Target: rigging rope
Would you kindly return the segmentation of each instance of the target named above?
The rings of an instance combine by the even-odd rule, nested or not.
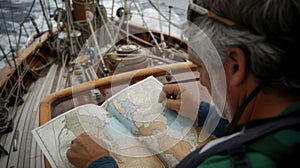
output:
[[[24,23],[27,19],[27,18],[31,16],[30,15],[35,3],[35,0],[33,0],[33,1],[29,10],[27,14],[24,18],[23,22],[20,23]]]
[[[12,45],[12,44],[9,33],[8,32],[7,22],[5,17],[4,14],[1,4],[0,3],[1,8],[1,12],[4,23],[5,31],[8,38],[8,40],[10,48],[10,52],[12,52],[12,56],[14,51]],[[14,59],[14,63],[16,67],[16,63]]]
[[[7,56],[7,53],[6,55],[2,47],[0,46],[1,51],[3,54],[3,58],[1,58],[1,60],[0,61],[1,61],[5,58],[10,67],[12,67],[12,66]]]
[[[165,16],[163,14],[153,3],[151,0],[148,0],[150,4],[161,16],[171,24],[176,27],[180,29],[182,29],[182,26],[179,25],[174,23]]]
[[[141,17],[144,18],[144,12],[141,4],[139,0],[137,1],[139,6],[141,9]],[[144,27],[144,22],[143,25]]]
[[[35,0],[33,0],[28,12],[25,16],[22,22],[20,23],[19,30],[18,39],[17,37],[17,33],[15,25],[14,26],[15,20],[14,11],[12,7],[12,3],[11,0],[9,2],[9,5],[11,14],[10,16],[12,20],[13,33],[15,40],[16,46],[16,50],[13,49],[13,46],[11,36],[8,31],[9,30],[7,25],[8,23],[4,15],[4,13],[2,7],[1,8],[1,12],[4,23],[5,30],[7,35],[11,53],[16,67],[15,72],[17,73],[18,79],[15,81],[10,80],[12,77],[14,73],[9,74],[8,79],[3,86],[1,91],[0,92],[1,99],[0,102],[0,112],[1,110],[0,118],[1,122],[0,127],[0,132],[1,134],[6,132],[11,125],[12,123],[12,119],[10,115],[9,111],[6,107],[6,105],[11,98],[13,96],[17,97],[13,103],[13,109],[14,111],[17,107],[20,101],[19,96],[21,96],[23,89],[23,79],[27,73],[30,67],[26,61],[21,64],[17,67],[15,59],[15,53],[16,51],[16,54],[20,47],[22,33],[23,28],[25,32],[27,37],[29,37],[29,35],[24,24],[27,20],[29,17],[33,20],[30,16],[31,13],[33,9],[34,3],[35,5]],[[3,53],[4,57],[11,68],[11,64],[7,56],[7,55],[1,46],[0,47],[2,53]],[[11,87],[9,91],[6,89],[9,84]],[[42,0],[40,4],[43,4]],[[48,7],[50,13],[50,6],[49,8]],[[37,26],[35,24],[36,28],[37,30]],[[43,8],[43,12],[45,12],[44,10]]]
[[[19,37],[17,42],[16,49],[17,53],[16,51],[17,54],[17,58],[18,57],[18,53],[20,45],[22,32],[22,25],[20,25],[19,28]]]
[[[46,1],[48,2],[48,16],[51,16],[51,13],[50,15],[51,11],[50,4],[50,0]]]
[[[160,28],[160,33],[161,43],[164,49],[165,47],[166,49],[166,46],[164,38],[162,24],[161,16],[158,12],[158,16]],[[160,0],[157,0],[158,8],[160,12]]]
[[[72,16],[71,5],[69,2],[70,1],[66,2],[67,10],[68,8],[67,13],[67,27],[66,25],[67,29],[68,37],[70,41],[71,53],[72,56],[73,54],[74,56],[75,52],[73,44],[73,41],[71,36],[71,32],[74,30],[72,24],[73,26],[72,20],[73,20]]]
[[[24,24],[22,26],[26,35],[27,38],[29,38],[29,35],[27,30]]]
[[[17,38],[15,25],[14,22],[15,24],[14,10],[13,11],[11,0],[9,2],[9,3],[11,10],[10,10],[11,12],[11,16],[13,29],[15,40],[15,42],[17,42]]]
[[[114,38],[113,42],[117,41],[117,38],[119,34],[118,32],[123,29],[121,29],[121,28],[123,21],[124,23],[125,15],[122,15],[119,25],[117,28],[116,34]],[[113,25],[114,25],[114,24],[113,23]]]
[[[103,59],[103,57],[101,53],[101,51],[99,47],[98,42],[96,38],[94,30],[91,22],[93,15],[87,11],[86,14],[87,16],[87,20],[89,24],[91,32],[92,37],[94,41],[96,49],[97,49],[97,52],[100,58],[102,64],[105,69],[107,69],[106,65]]]
[[[112,43],[115,50],[117,49],[115,45],[115,41],[113,41],[112,35],[107,25],[108,20],[107,17],[108,16],[103,16],[104,14],[102,13],[106,13],[106,12],[105,8],[102,4],[100,9],[100,7],[97,3],[96,7],[98,11],[98,12],[100,15],[102,23],[100,24],[104,23],[103,24],[108,35],[111,41],[111,43]]]
[[[134,39],[139,41],[140,42],[141,42],[149,46],[154,47],[154,45],[144,40],[137,36],[133,35],[130,34],[129,36]],[[118,29],[117,33],[119,31],[124,32],[122,33],[127,33],[125,31],[121,29],[122,30],[118,30],[120,29],[121,25],[120,23],[120,25],[118,28],[116,25],[112,24],[112,26]],[[115,41],[116,39],[118,34],[116,34],[116,36]],[[123,22],[119,22],[121,23]]]
[[[0,105],[0,134],[8,133],[8,132],[12,131],[13,127],[12,129],[12,118],[10,117],[9,110],[8,108],[2,105]],[[0,100],[0,103],[2,103],[1,101],[3,100]]]
[[[40,0],[40,4],[42,9],[43,15],[46,21],[50,35],[53,36],[53,34],[51,22],[48,21],[51,20],[47,17],[51,15],[47,15],[46,12],[45,7],[44,9],[44,4],[42,0]]]
[[[112,4],[111,13],[111,19],[113,19],[114,8],[114,4],[115,0],[112,0]]]
[[[58,7],[58,5],[57,0],[54,0],[54,2],[57,9]]]
[[[149,33],[153,40],[155,44],[158,48],[161,54],[162,53],[163,53],[162,49],[158,43],[151,30],[147,24],[143,17],[141,17],[142,20],[148,30]],[[138,7],[135,2],[136,1],[133,1],[136,8],[139,14],[140,16],[141,14],[141,13]]]

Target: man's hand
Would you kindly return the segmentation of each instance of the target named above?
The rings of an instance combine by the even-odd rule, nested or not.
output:
[[[107,149],[107,146],[104,141],[101,140],[88,133],[85,132],[78,137],[74,140],[73,140],[70,148],[67,152],[67,157],[70,162],[71,163],[75,166],[80,168],[87,167],[94,161],[102,157],[109,156],[109,153]]]
[[[158,101],[167,107],[177,112],[181,115],[190,119],[193,121],[197,121],[198,111],[199,106],[201,101],[199,97],[198,97],[196,93],[199,93],[199,90],[191,90],[186,86],[182,84],[181,85],[177,84],[170,84],[164,86],[161,93],[160,94],[159,99]]]

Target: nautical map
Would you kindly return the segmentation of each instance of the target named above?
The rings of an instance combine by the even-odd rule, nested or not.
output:
[[[197,133],[193,124],[189,119],[178,116],[175,112],[165,108],[157,101],[163,85],[155,78],[151,76],[121,91],[110,98],[100,106],[91,104],[80,106],[69,111],[51,120],[45,124],[33,130],[33,134],[52,167],[72,167],[66,157],[66,152],[69,148],[72,140],[85,131],[90,133],[103,140],[108,144],[109,151],[118,163],[120,167],[136,166],[151,167],[174,167],[183,158],[197,147]]]

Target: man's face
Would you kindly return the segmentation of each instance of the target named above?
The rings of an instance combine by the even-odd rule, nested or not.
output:
[[[196,65],[197,65],[197,70],[199,73],[199,77],[201,85],[205,86],[208,90],[211,95],[211,87],[210,80],[207,69],[206,68],[202,61],[197,56],[191,52],[189,52],[189,60]]]
[[[189,52],[189,60],[199,67],[197,69],[197,70],[199,73],[199,77],[201,85],[205,86],[208,90],[211,96],[212,96],[212,89],[211,79],[209,75],[208,71],[206,67],[199,57],[191,52]],[[217,108],[222,110],[218,110],[219,115],[231,121],[232,117],[231,109],[227,97],[224,98],[226,99],[225,103],[222,108],[216,100],[217,99],[213,97],[214,102]],[[216,73],[212,73],[212,75],[214,75],[218,76],[219,73],[217,71]],[[215,96],[222,97],[222,95],[218,95],[218,91],[215,95]]]

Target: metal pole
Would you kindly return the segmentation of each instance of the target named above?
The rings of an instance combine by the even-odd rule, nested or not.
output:
[[[114,4],[115,0],[112,0],[112,3],[111,16],[112,21],[114,17],[113,18],[114,8]]]
[[[169,6],[169,33],[168,46],[170,46],[171,42],[171,11],[173,7],[171,6]]]

